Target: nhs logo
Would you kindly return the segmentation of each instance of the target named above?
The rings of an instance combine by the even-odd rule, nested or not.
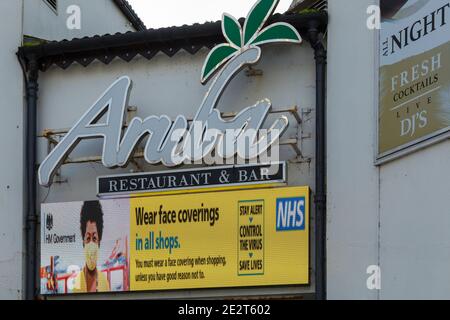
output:
[[[296,198],[281,198],[277,199],[276,204],[276,230],[279,231],[305,230],[305,197],[300,197]]]

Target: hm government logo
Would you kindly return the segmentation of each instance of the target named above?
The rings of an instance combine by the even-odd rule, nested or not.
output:
[[[217,106],[227,86],[240,71],[259,62],[261,57],[261,45],[283,43],[300,44],[302,40],[301,36],[292,25],[282,22],[266,25],[268,19],[277,7],[279,0],[259,0],[250,11],[242,27],[235,17],[225,13],[222,20],[222,31],[227,41],[211,50],[204,63],[201,74],[201,83],[204,85],[210,81],[210,86],[193,120],[189,122],[185,115],[179,115],[173,120],[166,116],[150,116],[144,119],[135,116],[124,131],[124,116],[132,83],[128,76],[122,76],[113,83],[87,111],[44,160],[39,168],[39,184],[49,187],[57,169],[65,160],[80,141],[87,139],[103,139],[102,163],[106,168],[126,167],[140,142],[147,138],[143,152],[144,158],[147,163],[155,165],[162,164],[167,167],[173,167],[185,164],[222,164],[224,160],[239,164],[249,162],[258,163],[271,163],[278,162],[279,156],[277,147],[280,138],[290,124],[287,116],[281,116],[273,122],[269,129],[261,129],[272,107],[271,100],[264,98],[252,106],[246,107],[229,120],[223,118]],[[99,124],[100,119],[107,119]]]
[[[50,231],[53,229],[53,215],[50,213],[46,215],[46,220],[45,218],[46,222],[45,222],[46,224],[46,228],[49,232]]]

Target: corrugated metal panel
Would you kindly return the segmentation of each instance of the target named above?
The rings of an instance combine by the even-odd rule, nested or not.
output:
[[[150,29],[138,32],[130,32],[121,34],[87,37],[81,39],[65,40],[58,42],[50,42],[34,46],[24,46],[19,49],[19,56],[27,62],[28,57],[33,56],[38,59],[40,71],[45,71],[53,64],[65,69],[75,62],[87,66],[96,59],[108,65],[116,57],[128,62],[139,54],[150,61],[159,51],[171,57],[182,49],[191,54],[195,54],[203,47],[211,48],[220,43],[226,41],[222,34],[221,21],[202,24],[196,24],[189,26],[173,27],[158,29]],[[321,13],[287,14],[276,14],[269,19],[268,23],[285,22],[293,25],[303,36],[307,31],[309,23],[313,20],[319,22],[319,31],[325,31],[328,20],[327,13]],[[238,20],[243,25],[244,17]]]
[[[44,2],[45,2],[55,11],[57,11],[57,0],[44,0]]]
[[[323,11],[327,11],[327,0],[294,0],[289,10],[289,12],[297,12],[302,10],[311,9]]]
[[[310,9],[325,10],[327,10],[327,0],[320,0],[318,1],[311,6]]]

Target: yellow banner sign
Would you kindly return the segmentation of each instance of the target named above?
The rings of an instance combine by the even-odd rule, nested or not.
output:
[[[309,284],[309,189],[305,187],[293,187],[221,192],[200,193],[130,199],[130,291],[202,288],[259,286],[305,284]]]
[[[309,284],[309,189],[305,187],[279,188],[274,187],[265,189],[214,191],[104,200],[46,204],[42,204],[40,289],[43,295],[62,294],[108,292],[147,291],[157,290]]]

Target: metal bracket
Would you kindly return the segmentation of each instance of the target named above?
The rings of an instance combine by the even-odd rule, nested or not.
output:
[[[251,66],[249,66],[245,71],[245,75],[248,77],[263,76],[264,74],[263,70],[259,69],[256,69]]]

